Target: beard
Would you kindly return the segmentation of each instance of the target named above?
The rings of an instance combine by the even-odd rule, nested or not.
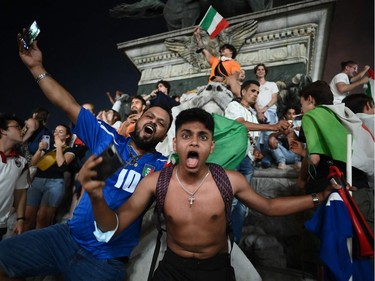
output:
[[[153,138],[146,140],[140,138],[138,132],[137,134],[135,129],[134,131],[130,133],[130,135],[133,141],[137,147],[138,148],[145,151],[154,151],[156,146],[159,142],[160,141]]]

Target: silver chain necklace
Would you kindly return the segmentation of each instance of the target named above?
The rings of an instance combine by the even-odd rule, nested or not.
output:
[[[207,173],[204,177],[194,192],[190,192],[182,183],[179,178],[178,173],[178,168],[176,168],[176,176],[177,180],[181,187],[189,196],[188,200],[191,207],[195,199],[195,195],[197,192],[201,187],[206,179],[210,173],[209,169]]]

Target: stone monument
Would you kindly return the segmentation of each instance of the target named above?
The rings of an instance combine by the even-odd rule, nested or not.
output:
[[[268,80],[273,81],[283,81],[288,85],[296,74],[302,74],[310,76],[313,81],[322,78],[324,64],[326,57],[329,32],[334,8],[335,0],[310,0],[289,4],[284,6],[228,18],[231,27],[244,24],[243,34],[248,34],[238,52],[237,59],[245,71],[248,78],[252,78],[254,66],[259,63],[265,63],[270,69]],[[193,41],[193,26],[172,31],[126,42],[118,43],[118,48],[135,67],[140,74],[138,94],[147,93],[151,91],[158,80],[162,79],[170,81],[173,89],[173,94],[181,94],[202,85],[206,85],[210,68],[207,63],[203,63],[197,67],[194,63],[188,62],[184,56],[171,47],[171,42],[186,43],[185,47],[189,54],[194,52],[196,48]],[[256,31],[253,25],[245,25],[250,22],[256,22]]]

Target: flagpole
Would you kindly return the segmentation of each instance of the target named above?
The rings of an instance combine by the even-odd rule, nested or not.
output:
[[[202,19],[198,26],[200,26],[207,15],[209,11],[212,6],[213,5],[210,5]]]
[[[348,183],[348,184],[352,185],[352,136],[353,135],[349,134],[347,136],[347,150],[346,173],[346,180]]]
[[[351,134],[347,134],[347,152],[346,157],[347,155],[346,168],[346,180],[349,185],[352,185],[352,136]],[[352,238],[348,238],[347,241],[347,246],[349,253],[349,255],[352,262],[353,251]],[[352,275],[349,279],[349,281],[351,281],[353,280],[353,276]],[[349,191],[349,192],[351,196],[351,191]]]

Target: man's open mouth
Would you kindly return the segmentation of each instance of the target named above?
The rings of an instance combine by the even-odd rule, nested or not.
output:
[[[156,129],[155,125],[151,124],[147,124],[145,127],[145,129],[144,129],[147,134],[153,134],[156,130]]]
[[[186,164],[189,168],[194,168],[198,165],[199,155],[196,151],[189,151],[187,155]]]

